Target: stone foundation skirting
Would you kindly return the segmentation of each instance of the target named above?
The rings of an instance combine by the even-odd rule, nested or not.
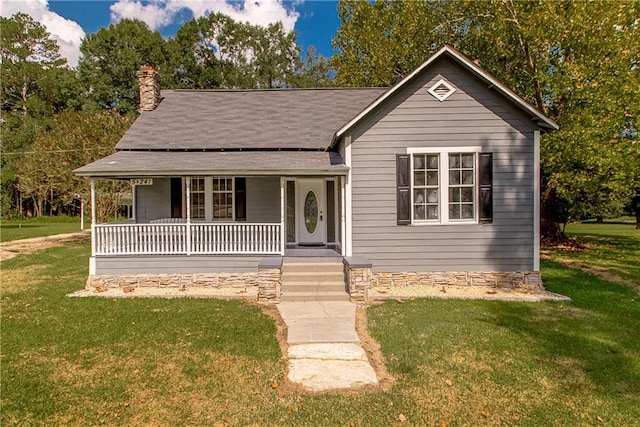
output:
[[[85,288],[92,291],[100,292],[112,289],[134,289],[138,287],[174,288],[182,290],[202,288],[222,288],[245,289],[247,295],[257,295],[258,302],[272,304],[280,302],[281,272],[281,267],[273,262],[260,269],[256,272],[232,273],[203,273],[181,274],[132,274],[110,275],[89,275]]]
[[[504,289],[523,289],[529,291],[545,290],[539,272],[402,272],[372,272],[372,266],[366,260],[346,257],[344,261],[345,269],[345,276],[352,302],[365,303],[371,302],[369,290],[377,287],[386,288],[391,287],[414,286],[486,286]]]

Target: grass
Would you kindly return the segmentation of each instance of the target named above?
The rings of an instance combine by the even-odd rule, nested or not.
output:
[[[567,224],[566,234],[585,247],[579,251],[570,246],[544,248],[544,255],[555,261],[591,272],[603,278],[625,283],[640,289],[640,230],[635,230],[635,221],[628,220],[600,223],[590,222]]]
[[[3,242],[15,240],[46,236],[64,233],[80,232],[80,219],[71,217],[43,217],[41,218],[35,218],[19,220],[4,220],[0,221],[0,241]],[[87,218],[85,218],[85,229],[89,229],[90,225]]]
[[[260,307],[240,302],[196,299],[68,299],[64,294],[83,287],[87,271],[88,243],[73,243],[2,262],[2,295],[1,404],[0,425],[329,425],[333,426],[458,425],[636,425],[640,415],[640,297],[631,287],[605,280],[547,259],[543,264],[543,276],[548,289],[572,297],[571,303],[521,303],[490,301],[419,300],[398,303],[394,301],[368,308],[369,330],[380,342],[389,370],[398,380],[391,390],[353,394],[305,394],[272,386],[284,382],[286,367],[275,337],[276,326]]]

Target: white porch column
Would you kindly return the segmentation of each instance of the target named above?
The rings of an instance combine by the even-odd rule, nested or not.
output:
[[[185,180],[186,180],[186,243],[186,249],[187,255],[191,255],[191,224],[190,222],[191,218],[190,205],[191,181],[191,177],[187,176]]]
[[[346,208],[345,204],[346,202],[346,176],[340,176],[340,187],[341,209],[340,216],[341,238],[341,255],[346,257],[346,216],[345,212]]]
[[[96,232],[95,228],[96,224],[96,195],[95,178],[91,176],[90,180],[90,184],[91,214],[91,257],[95,256],[96,250]]]
[[[132,185],[132,206],[131,219],[133,219],[134,224],[136,221],[136,196],[137,192],[136,190],[137,186],[136,185]]]
[[[286,216],[285,207],[285,193],[286,181],[284,177],[280,177],[280,205],[281,214],[280,223],[281,231],[280,229],[281,247],[281,255],[283,256],[285,255],[286,239],[285,218]]]
[[[349,170],[346,178],[345,193],[345,217],[346,215],[345,224],[345,232],[344,237],[346,249],[345,256],[353,256],[352,245],[352,161],[351,154],[352,156],[351,136],[349,135],[344,137],[345,149],[345,163]]]
[[[541,186],[540,154],[540,130],[534,130],[534,179],[533,222],[533,271],[540,271],[540,220]]]

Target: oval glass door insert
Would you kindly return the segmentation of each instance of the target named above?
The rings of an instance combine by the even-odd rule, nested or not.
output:
[[[309,190],[305,198],[304,209],[304,216],[306,229],[309,234],[313,234],[317,228],[318,218],[318,203],[317,198],[315,194],[312,190]]]

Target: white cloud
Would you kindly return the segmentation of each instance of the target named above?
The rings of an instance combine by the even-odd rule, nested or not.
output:
[[[80,56],[80,45],[85,33],[81,27],[77,22],[66,19],[54,12],[49,10],[48,0],[2,0],[0,4],[0,14],[4,17],[9,17],[18,12],[22,12],[28,14],[35,20],[43,24],[54,39],[58,42],[61,56],[67,59],[69,66],[76,67]]]
[[[119,0],[110,7],[112,20],[116,22],[126,18],[139,19],[145,22],[153,30],[157,30],[174,22],[180,12],[188,9],[196,19],[211,13],[219,12],[229,16],[238,22],[248,22],[255,25],[267,26],[272,23],[282,22],[285,31],[292,31],[299,16],[297,12],[286,8],[282,0],[245,0],[241,2],[228,3],[224,0],[152,0],[144,4],[139,0]]]

